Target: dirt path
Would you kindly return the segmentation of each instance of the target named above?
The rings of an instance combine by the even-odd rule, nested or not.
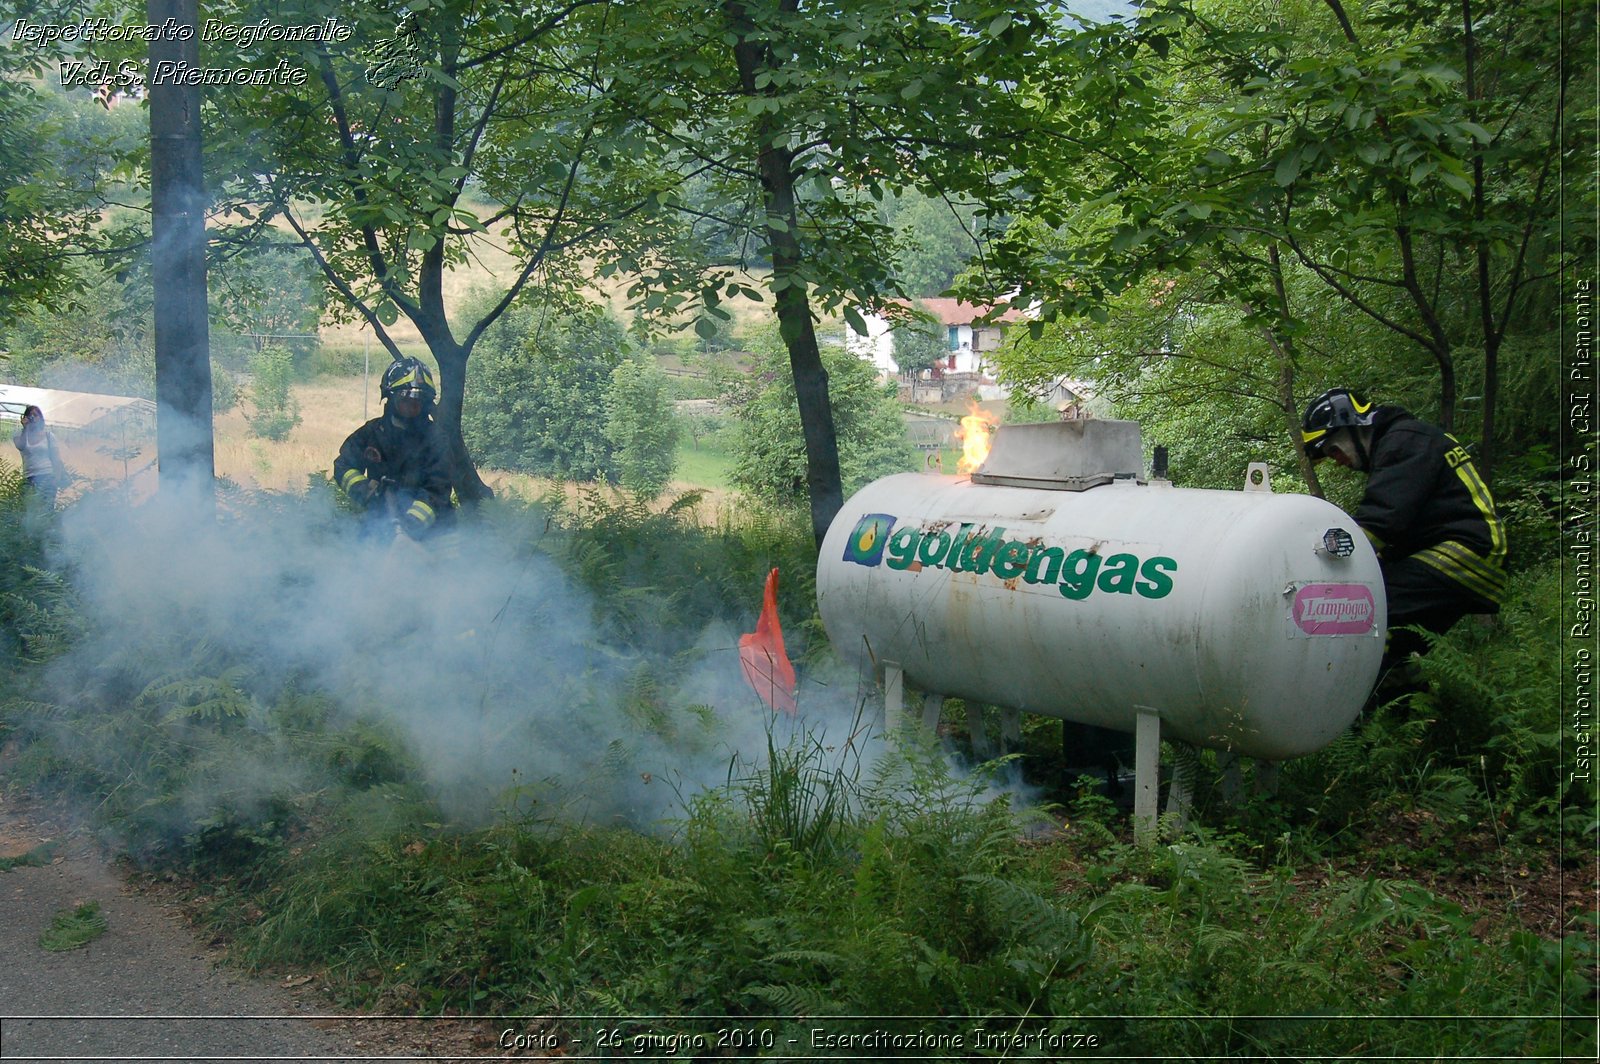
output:
[[[221,966],[221,952],[202,941],[173,902],[136,889],[43,807],[0,794],[0,858],[15,858],[54,843],[48,863],[0,872],[0,1060],[218,1060],[279,1057],[305,1061],[348,1062],[375,1059],[484,1059],[493,1052],[478,1031],[446,1030],[440,1024],[333,1016],[319,998]],[[67,952],[47,952],[38,941],[56,913],[90,902],[98,902],[108,930],[86,945]],[[312,991],[310,978],[286,980]]]

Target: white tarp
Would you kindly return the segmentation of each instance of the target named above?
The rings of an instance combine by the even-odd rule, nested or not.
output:
[[[155,415],[155,404],[148,400],[130,397],[37,388],[0,384],[0,421],[20,422],[21,414],[28,405],[36,405],[43,411],[47,426],[53,429],[83,429],[114,415],[128,416]]]

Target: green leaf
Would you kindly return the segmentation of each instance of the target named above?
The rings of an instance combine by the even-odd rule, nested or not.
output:
[[[1274,180],[1280,187],[1287,187],[1295,182],[1300,173],[1302,160],[1300,151],[1294,151],[1280,159],[1274,170]]]
[[[868,331],[867,325],[861,314],[852,306],[846,305],[843,309],[843,315],[852,330],[859,335],[866,336]]]

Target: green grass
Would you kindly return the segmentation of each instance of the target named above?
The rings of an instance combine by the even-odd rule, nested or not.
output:
[[[709,436],[703,437],[697,447],[685,434],[681,434],[677,450],[678,463],[674,478],[692,486],[722,490],[732,490],[731,472],[734,466],[734,456],[724,450],[717,439]]]
[[[54,916],[50,925],[40,936],[38,943],[41,949],[52,952],[63,952],[82,947],[108,931],[108,923],[100,910],[98,902],[86,902],[73,909],[59,910]]]
[[[41,867],[49,864],[54,855],[56,844],[52,842],[42,844],[21,855],[14,857],[0,857],[0,872],[8,872],[21,867]]]

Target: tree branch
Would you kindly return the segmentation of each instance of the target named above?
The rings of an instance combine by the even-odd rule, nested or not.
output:
[[[311,233],[303,227],[292,211],[286,209],[282,214],[300,238],[300,242],[311,254],[327,280],[345,299],[347,303],[358,311],[394,360],[399,361],[405,357],[387,332],[386,328],[363,299],[358,296],[330,262],[313,239]]]
[[[331,58],[326,51],[319,49],[321,79],[328,94],[349,176],[346,181],[356,202],[363,207],[369,206],[365,191],[354,178],[361,164],[352,129],[344,106],[342,90],[332,66]],[[369,222],[363,221],[358,227],[368,260],[377,281],[387,297],[410,315],[417,308],[414,302],[393,281],[389,267],[378,240],[376,230]]]

